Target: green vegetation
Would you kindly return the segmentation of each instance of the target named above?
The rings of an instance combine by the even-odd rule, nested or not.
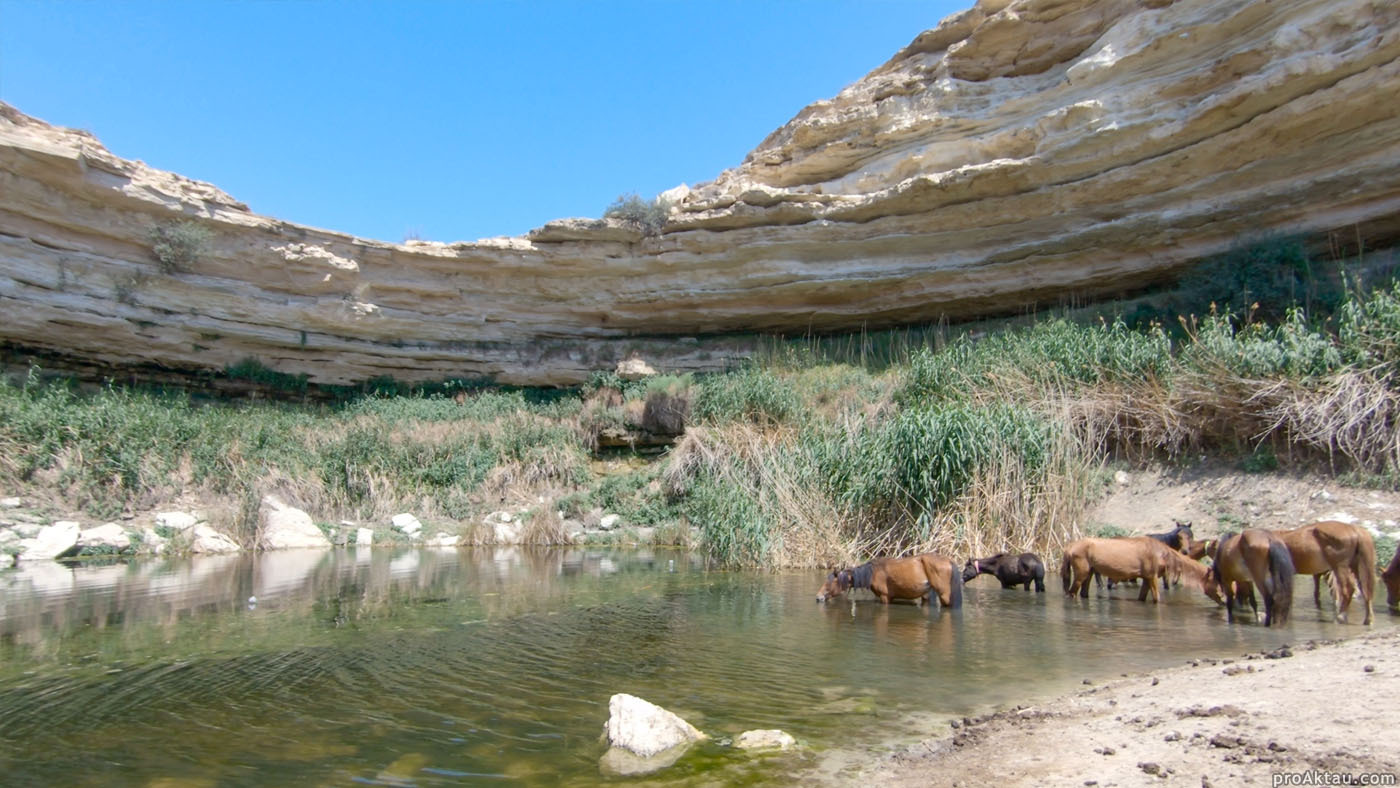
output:
[[[604,212],[603,217],[618,219],[638,229],[646,236],[656,236],[660,234],[670,213],[671,203],[659,196],[649,201],[643,199],[634,192],[619,196]]]
[[[246,543],[251,537],[257,499],[275,490],[324,521],[382,518],[405,509],[468,533],[491,510],[527,508],[529,527],[543,538],[563,538],[562,517],[586,521],[615,512],[626,528],[651,527],[666,540],[692,541],[724,565],[827,565],[905,549],[961,554],[1045,548],[1081,534],[1084,508],[1105,490],[1106,466],[1217,455],[1252,473],[1316,463],[1367,483],[1394,486],[1400,467],[1400,283],[1336,288],[1291,240],[1206,263],[1201,272],[1227,268],[1244,278],[1188,274],[1181,289],[1134,319],[1064,314],[952,334],[946,326],[839,338],[773,339],[760,361],[720,375],[660,375],[633,382],[602,372],[576,391],[507,390],[469,381],[406,385],[385,378],[342,390],[331,404],[195,404],[188,396],[109,387],[90,395],[37,377],[0,386],[0,484],[43,486],[98,517],[154,506],[192,491],[219,498]],[[308,379],[249,359],[226,370],[227,377],[298,396],[308,393]],[[1184,294],[1204,294],[1206,285],[1226,287],[1196,315],[1177,311]],[[674,439],[676,444],[660,456],[639,453]]]
[[[186,220],[154,225],[149,232],[149,239],[152,245],[152,252],[161,271],[166,274],[172,274],[188,271],[204,252],[212,236],[211,232],[204,226],[196,221]]]

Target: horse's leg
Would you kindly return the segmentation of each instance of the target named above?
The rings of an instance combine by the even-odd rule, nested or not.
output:
[[[1227,623],[1234,623],[1234,618],[1235,588],[1233,583],[1227,581],[1223,584],[1227,613]]]
[[[1314,596],[1315,606],[1319,609],[1321,609],[1320,595],[1320,586],[1322,577],[1325,573],[1321,574],[1313,575],[1314,585]]]
[[[1355,593],[1357,584],[1351,571],[1345,566],[1336,566],[1333,571],[1335,590],[1335,598],[1337,609],[1335,620],[1339,623],[1347,624],[1350,604]]]

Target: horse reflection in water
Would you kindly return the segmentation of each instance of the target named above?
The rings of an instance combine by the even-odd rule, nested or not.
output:
[[[886,605],[893,600],[911,600],[921,605],[927,600],[931,603],[935,595],[944,607],[956,609],[962,607],[963,581],[959,569],[949,558],[933,553],[926,553],[908,557],[875,559],[857,567],[833,570],[815,597],[819,603],[837,597],[852,589],[868,589]]]

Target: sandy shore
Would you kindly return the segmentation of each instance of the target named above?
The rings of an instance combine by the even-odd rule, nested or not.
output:
[[[1396,742],[1400,734],[1400,632],[1388,631],[1337,641],[1296,643],[1273,652],[1216,660],[1115,680],[1045,703],[954,723],[946,734],[870,764],[853,784],[903,786],[1204,786],[1273,785],[1273,774],[1307,772],[1400,774]]]

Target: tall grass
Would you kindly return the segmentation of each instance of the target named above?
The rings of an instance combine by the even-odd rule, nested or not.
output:
[[[946,326],[828,343],[777,343],[768,359],[718,376],[663,376],[628,382],[604,372],[581,391],[547,397],[472,388],[471,396],[367,396],[334,406],[195,405],[186,397],[107,387],[91,395],[32,376],[19,383],[0,383],[0,484],[43,486],[102,518],[199,491],[223,497],[230,519],[242,522],[260,492],[274,489],[313,510],[318,519],[379,518],[400,510],[470,523],[501,506],[529,508],[534,533],[562,534],[558,514],[584,519],[605,511],[679,535],[693,525],[699,546],[725,565],[770,566],[839,563],[889,553],[932,549],[958,556],[1007,549],[1052,549],[1078,533],[1082,512],[1102,491],[1107,460],[1175,459],[1207,453],[1254,458],[1259,467],[1315,461],[1362,477],[1400,479],[1400,282],[1377,289],[1313,294],[1291,306],[1211,308],[1172,324],[1102,319],[1080,322],[1061,317],[954,336]],[[605,435],[680,436],[674,448],[659,461],[600,471],[591,460]],[[1293,282],[1312,286],[1293,257]],[[1256,269],[1241,293],[1268,279]]]

